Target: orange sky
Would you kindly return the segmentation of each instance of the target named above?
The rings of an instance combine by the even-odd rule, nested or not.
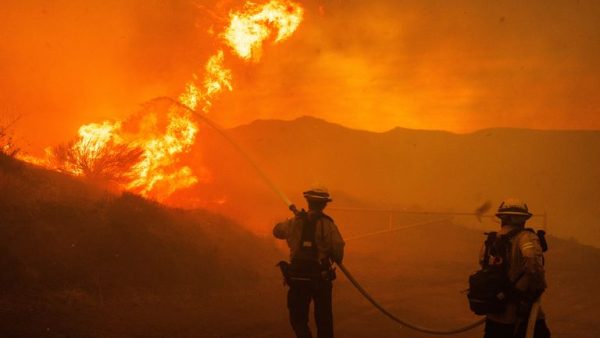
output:
[[[265,49],[260,64],[245,64],[229,55],[228,64],[233,70],[233,92],[222,95],[210,114],[225,126],[245,123],[257,118],[292,118],[302,115],[313,115],[351,127],[372,130],[386,130],[397,126],[426,129],[442,129],[459,132],[502,126],[550,129],[600,129],[600,1],[505,1],[380,1],[301,1],[307,14],[298,32],[287,41]],[[238,8],[242,1],[142,0],[123,1],[9,0],[0,4],[0,115],[23,115],[17,126],[22,146],[33,151],[64,141],[74,136],[79,125],[109,118],[124,118],[135,111],[142,102],[157,96],[177,96],[195,71],[200,73],[207,59],[221,44],[212,31],[219,31],[229,10]]]

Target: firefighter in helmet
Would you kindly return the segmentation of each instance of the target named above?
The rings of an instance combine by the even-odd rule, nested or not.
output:
[[[542,232],[535,233],[532,229],[525,229],[525,222],[532,216],[526,204],[519,199],[509,198],[501,203],[496,214],[501,223],[501,229],[497,234],[497,238],[506,238],[506,257],[493,257],[486,248],[485,243],[480,256],[482,266],[507,263],[504,270],[508,275],[511,286],[511,290],[507,294],[507,298],[505,310],[498,313],[487,313],[484,338],[501,338],[512,337],[525,338],[527,323],[532,305],[536,302],[546,288],[543,252],[547,247]],[[545,322],[544,312],[540,309],[536,321],[534,338],[550,338],[550,332]]]
[[[333,338],[332,287],[332,282],[335,278],[335,270],[331,267],[334,262],[341,263],[344,255],[344,241],[337,227],[332,218],[323,213],[326,206],[332,200],[327,189],[323,187],[315,187],[303,193],[308,205],[308,211],[303,210],[295,213],[295,217],[277,224],[273,230],[273,234],[277,239],[286,240],[290,251],[291,263],[283,262],[279,264],[286,282],[289,287],[287,299],[290,323],[295,333],[298,338],[308,338],[313,337],[308,325],[309,319],[309,309],[311,300],[314,304],[314,313],[318,338]]]

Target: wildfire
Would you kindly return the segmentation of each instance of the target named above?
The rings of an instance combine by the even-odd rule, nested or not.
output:
[[[80,127],[78,140],[54,149],[55,164],[49,166],[75,175],[98,176],[105,176],[109,179],[119,175],[122,188],[159,200],[166,198],[177,190],[196,184],[199,180],[190,167],[182,164],[182,156],[190,151],[195,141],[198,129],[189,111],[173,105],[167,109],[165,125],[159,123],[158,111],[148,110],[136,121],[135,132],[129,132],[123,127],[124,123],[119,121],[87,124]],[[272,0],[263,4],[247,2],[241,11],[229,13],[230,21],[220,36],[224,44],[230,47],[233,55],[237,55],[245,61],[259,62],[264,41],[273,35],[275,44],[291,36],[301,23],[303,16],[303,9],[296,3],[286,0]],[[225,67],[225,49],[219,49],[206,63],[202,80],[196,75],[185,87],[184,91],[179,97],[180,102],[193,110],[200,108],[205,112],[209,111],[216,96],[224,90],[233,91],[233,80],[232,71]]]

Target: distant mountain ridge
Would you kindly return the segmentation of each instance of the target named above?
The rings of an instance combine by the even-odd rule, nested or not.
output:
[[[591,134],[600,133],[600,130],[578,129],[537,129],[514,127],[496,127],[479,129],[468,132],[455,132],[438,129],[417,129],[398,126],[382,131],[373,131],[364,129],[349,127],[317,117],[309,115],[305,115],[289,120],[277,119],[257,119],[245,124],[229,128],[231,130],[249,128],[253,128],[259,125],[279,125],[294,124],[308,126],[318,126],[336,128],[344,130],[354,131],[369,134],[389,134],[406,132],[410,132],[421,133],[419,132],[434,133],[461,136],[484,133],[492,131],[516,131],[529,132],[552,133],[589,133]]]
[[[548,213],[550,232],[565,238],[574,238],[584,243],[600,246],[600,155],[600,131],[574,131],[534,130],[507,128],[487,129],[465,134],[456,134],[444,131],[416,130],[397,128],[384,132],[373,132],[348,128],[312,117],[302,117],[292,121],[260,120],[228,130],[231,134],[284,190],[293,194],[316,182],[328,185],[335,194],[349,196],[375,205],[408,207],[415,206],[425,209],[454,210],[472,210],[489,199],[494,207],[505,197],[516,196],[525,199],[534,213]],[[214,156],[221,160],[212,162],[228,162],[221,146],[218,153],[209,141],[202,151],[209,160]],[[239,174],[241,178],[232,180],[242,185],[252,177]],[[225,165],[216,164],[217,170],[226,171]]]

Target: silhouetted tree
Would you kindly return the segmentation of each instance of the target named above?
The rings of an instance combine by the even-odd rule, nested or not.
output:
[[[118,144],[112,141],[106,143],[101,145],[94,141],[84,142],[81,141],[77,142],[73,141],[56,147],[52,148],[53,161],[56,168],[62,171],[79,174],[94,180],[122,182],[131,178],[131,172],[133,167],[143,159],[143,148],[133,146],[126,144]]]

